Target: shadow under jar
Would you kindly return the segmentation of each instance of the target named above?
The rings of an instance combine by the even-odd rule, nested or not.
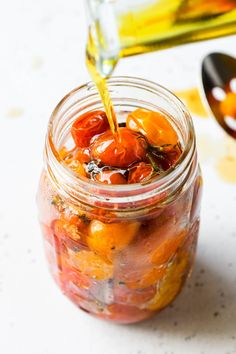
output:
[[[180,291],[192,267],[195,255],[199,226],[199,214],[202,186],[202,180],[197,158],[194,132],[191,117],[181,102],[171,92],[156,84],[142,79],[126,77],[114,77],[108,80],[108,85],[119,122],[124,123],[128,113],[138,108],[142,108],[160,112],[166,116],[178,133],[183,152],[176,165],[160,176],[155,177],[145,184],[109,185],[99,183],[77,175],[68,169],[61,158],[59,152],[62,147],[70,143],[70,127],[77,118],[84,113],[103,108],[101,102],[93,83],[89,83],[76,89],[70,93],[58,104],[50,119],[45,148],[45,167],[42,173],[37,198],[40,222],[44,238],[46,254],[52,275],[64,294],[83,310],[98,317],[121,323],[132,323],[146,319],[162,309],[172,302]],[[90,237],[91,229],[95,227],[99,224],[95,244]]]

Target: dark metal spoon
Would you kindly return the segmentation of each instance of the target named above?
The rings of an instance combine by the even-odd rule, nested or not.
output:
[[[204,95],[206,99],[206,102],[217,121],[224,130],[231,136],[236,139],[236,119],[225,116],[222,112],[220,104],[222,99],[226,96],[227,92],[232,91],[233,81],[235,81],[234,84],[236,84],[236,59],[228,55],[221,53],[211,53],[205,57],[202,63],[201,72],[202,83]],[[236,106],[236,99],[235,104]]]

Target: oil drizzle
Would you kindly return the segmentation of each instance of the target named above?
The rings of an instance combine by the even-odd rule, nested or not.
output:
[[[97,68],[97,62],[99,62],[97,49],[92,36],[90,30],[89,33],[86,54],[86,62],[88,70],[93,81],[96,85],[100,95],[107,116],[111,131],[114,135],[118,133],[118,123],[115,112],[107,85],[106,80],[102,75]]]

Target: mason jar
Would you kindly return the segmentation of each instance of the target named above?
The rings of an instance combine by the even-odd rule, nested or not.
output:
[[[108,80],[108,86],[120,125],[124,122],[128,113],[138,108],[162,112],[171,122],[178,134],[183,152],[176,165],[163,174],[152,179],[150,183],[139,183],[123,185],[106,185],[76,174],[65,165],[59,152],[69,138],[71,125],[82,114],[103,108],[99,95],[93,83],[88,83],[67,94],[56,107],[49,122],[45,146],[45,162],[40,181],[37,199],[39,214],[39,219],[43,234],[46,254],[51,273],[63,293],[82,310],[98,317],[121,323],[132,323],[146,319],[164,308],[172,302],[180,291],[191,270],[195,256],[199,225],[199,214],[202,186],[202,179],[197,157],[194,129],[190,115],[180,100],[166,89],[152,82],[136,78],[126,77],[113,77]]]

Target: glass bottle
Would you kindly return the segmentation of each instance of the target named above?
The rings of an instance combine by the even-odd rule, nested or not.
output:
[[[154,83],[141,79],[126,77],[112,77],[107,83],[119,123],[124,122],[128,112],[141,108],[165,112],[177,130],[183,151],[177,166],[169,170],[160,178],[156,177],[148,184],[116,185],[105,185],[76,175],[64,165],[59,152],[69,135],[71,125],[82,113],[103,108],[95,84],[89,83],[70,92],[56,107],[50,119],[45,147],[45,165],[41,178],[37,198],[40,225],[43,233],[46,253],[52,275],[63,292],[69,298],[81,309],[98,317],[122,323],[138,322],[151,316],[171,303],[180,291],[192,267],[195,255],[199,226],[199,214],[202,186],[202,180],[197,158],[194,129],[190,115],[181,102],[170,92]],[[91,239],[91,233],[99,224],[97,240]],[[129,242],[123,243],[124,234],[129,236]]]
[[[186,43],[209,39],[226,35],[232,34],[236,32],[236,0],[134,0],[130,1],[124,0],[86,0],[90,21],[90,34],[94,43],[87,48],[91,56],[95,57],[97,69],[101,76],[105,77],[110,75],[118,59],[124,57],[128,56],[166,48]]]

